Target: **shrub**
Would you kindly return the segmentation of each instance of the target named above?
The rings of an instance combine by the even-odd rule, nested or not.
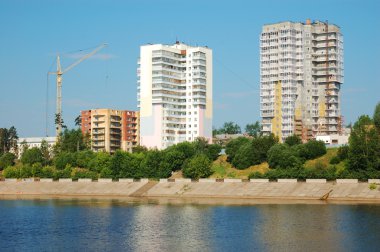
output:
[[[132,149],[132,153],[143,153],[148,151],[147,147],[138,145],[138,146],[133,147]]]
[[[54,167],[50,166],[46,166],[44,167],[43,167],[40,174],[40,178],[52,178],[54,177],[55,169]]]
[[[111,156],[109,153],[103,152],[97,152],[92,160],[89,161],[88,168],[92,171],[101,172],[103,169],[108,168],[110,167],[111,163]]]
[[[10,152],[3,154],[0,158],[0,170],[2,170],[9,166],[11,166],[15,164],[15,162],[14,162],[16,158],[16,156],[12,153],[8,153]]]
[[[25,150],[22,155],[21,158],[21,162],[24,164],[29,164],[31,165],[35,163],[42,163],[44,162],[44,158],[42,153],[40,149],[36,147],[33,147],[33,148]]]
[[[344,145],[339,147],[337,152],[337,156],[340,160],[344,160],[348,158],[349,147],[348,145]]]
[[[295,153],[293,149],[289,148],[289,146],[285,144],[277,144],[270,148],[268,152],[268,163],[271,168],[298,168],[302,166],[302,161],[298,158],[297,153]]]
[[[196,179],[203,178],[210,176],[212,174],[211,167],[211,162],[207,156],[203,154],[200,154],[186,161],[186,162],[183,169],[183,175],[188,178]]]
[[[98,178],[98,174],[95,172],[91,171],[87,169],[79,168],[74,168],[71,173],[71,178],[75,179],[84,178],[96,179]]]
[[[338,156],[334,156],[333,159],[332,157],[329,163],[332,164],[336,164],[340,163],[340,158]]]
[[[305,154],[304,158],[308,160],[310,159],[314,159],[323,155],[327,152],[325,144],[321,141],[311,140],[305,144],[304,145],[305,149],[304,156]]]
[[[100,173],[100,178],[113,178],[112,174],[112,170],[110,168],[106,167],[102,169]]]
[[[75,157],[76,163],[75,161],[76,166],[80,167],[81,168],[90,168],[90,164],[92,160],[94,160],[97,155],[92,151],[90,150],[86,150],[78,152],[75,153]]]
[[[6,168],[5,168],[2,173],[5,178],[20,178],[20,168],[15,166],[10,166]]]
[[[209,144],[207,147],[207,149],[205,153],[211,161],[212,160],[216,160],[219,156],[220,152],[221,152],[222,148],[220,145],[216,144]]]
[[[54,175],[53,173],[53,177],[54,179],[65,178],[71,178],[72,166],[69,164],[67,164],[64,169],[60,170],[55,170]]]
[[[369,186],[370,191],[371,190],[375,190],[377,187],[377,185],[373,183],[372,182]]]
[[[54,159],[54,164],[57,169],[61,170],[65,169],[66,166],[69,165],[73,167],[76,166],[76,160],[75,153],[66,152],[62,152],[58,154],[57,154]]]
[[[289,145],[289,146],[293,146],[302,144],[302,142],[301,138],[296,135],[292,135],[288,136],[285,140],[285,143]]]
[[[43,168],[41,163],[34,163],[31,168],[31,171],[32,177],[41,177],[42,169]]]

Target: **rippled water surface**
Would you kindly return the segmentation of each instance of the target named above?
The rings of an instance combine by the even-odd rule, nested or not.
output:
[[[380,243],[380,205],[335,205],[327,204],[319,205],[297,204],[266,204],[243,206],[201,205],[197,204],[164,204],[125,202],[117,200],[97,200],[48,199],[44,200],[0,200],[0,251],[65,251],[69,250],[100,251],[265,251],[379,251]]]

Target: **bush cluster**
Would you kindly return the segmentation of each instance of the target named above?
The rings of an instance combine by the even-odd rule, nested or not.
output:
[[[9,178],[24,178],[31,177],[52,178],[56,179],[61,178],[89,178],[93,179],[102,178],[110,178],[114,179],[123,178],[165,178],[170,177],[173,171],[184,170],[184,176],[192,178],[208,177],[211,173],[211,163],[218,157],[221,150],[221,146],[214,144],[210,144],[204,139],[201,138],[191,143],[185,142],[174,145],[162,151],[156,150],[150,150],[140,147],[134,149],[135,153],[130,153],[119,151],[112,155],[104,152],[94,152],[87,149],[74,151],[70,148],[56,152],[54,158],[50,159],[46,159],[41,149],[37,148],[26,149],[21,158],[21,162],[13,167],[15,157],[9,158],[4,158],[4,160],[9,160],[4,167],[8,167],[3,172],[4,177]],[[0,157],[0,166],[2,160]]]
[[[301,139],[296,136],[289,136],[286,140],[284,144],[279,144],[277,139],[273,134],[268,136],[262,136],[251,139],[253,140],[241,137],[230,141],[226,147],[226,153],[228,156],[228,161],[232,163],[232,165],[238,169],[245,169],[253,165],[259,164],[263,162],[267,162],[271,168],[281,168],[285,169],[294,168],[300,168],[306,160],[313,159],[321,156],[326,153],[326,148],[324,142],[312,140],[302,145]]]
[[[362,181],[372,178],[380,178],[380,171],[369,171],[365,170],[355,171],[350,171],[346,169],[341,171],[337,170],[336,166],[332,165],[324,169],[316,169],[318,168],[310,169],[299,168],[283,169],[272,169],[267,172],[263,174],[258,172],[252,173],[249,176],[250,179],[263,178],[268,178],[269,180],[273,180],[285,178],[294,178],[299,180],[314,179],[325,179],[329,181],[339,179],[358,179]]]
[[[226,146],[226,153],[228,156],[228,161],[232,163],[236,168],[241,169],[245,169],[253,165],[259,164],[263,162],[267,161],[267,153],[270,148],[278,142],[278,140],[273,134],[268,136],[262,136],[252,139],[252,140],[242,137],[237,138],[230,141]]]

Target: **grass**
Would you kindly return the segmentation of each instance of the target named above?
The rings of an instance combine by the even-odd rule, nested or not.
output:
[[[327,148],[327,153],[324,155],[318,158],[311,160],[307,160],[304,165],[305,168],[307,169],[311,169],[319,165],[324,167],[328,167],[330,163],[329,163],[332,158],[337,155],[338,148],[329,148],[328,150]]]
[[[251,173],[256,172],[264,173],[268,171],[269,167],[266,162],[258,165],[255,165],[243,170],[235,169],[231,164],[227,162],[227,155],[223,155],[213,162],[212,167],[213,174],[209,177],[214,178],[237,178],[246,179]],[[324,169],[331,166],[330,161],[333,157],[337,155],[338,148],[328,148],[326,154],[318,158],[311,160],[306,161],[304,165],[305,169],[310,169],[319,168]],[[345,169],[345,162],[341,162],[335,165],[338,173]]]
[[[377,187],[377,185],[373,183],[372,182],[369,186],[370,191],[371,190],[375,190]]]
[[[330,166],[331,166],[330,161],[333,157],[337,155],[338,149],[339,148],[328,148],[326,154],[318,158],[311,160],[307,160],[304,165],[305,169],[322,168],[326,168]],[[337,172],[339,173],[345,169],[345,163],[346,162],[342,161],[334,166],[337,168]]]
[[[234,178],[247,179],[249,175],[253,172],[259,172],[264,173],[269,170],[269,167],[267,163],[263,163],[258,165],[255,165],[243,170],[241,170],[234,168],[231,164],[227,162],[227,157],[226,155],[222,155],[215,161],[214,161],[212,166],[213,174],[209,177],[214,178]]]

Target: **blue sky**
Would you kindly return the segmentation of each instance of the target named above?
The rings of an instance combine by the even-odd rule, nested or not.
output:
[[[342,88],[342,112],[346,123],[354,122],[360,114],[372,114],[376,103],[380,101],[380,14],[380,1],[342,1],[283,1],[279,0],[253,1],[157,1],[80,1],[37,1],[1,0],[0,8],[0,127],[16,126],[20,137],[45,136],[45,115],[47,87],[46,73],[51,67],[57,52],[62,53],[62,66],[67,66],[73,62],[80,49],[93,48],[106,41],[109,45],[98,56],[85,61],[67,73],[63,80],[63,115],[66,125],[74,127],[74,119],[81,110],[101,107],[136,110],[136,65],[140,45],[148,43],[173,44],[176,39],[192,45],[206,45],[213,49],[214,61],[214,126],[219,127],[226,121],[233,121],[243,126],[259,119],[259,35],[263,24],[284,21],[326,20],[340,26],[344,35],[345,63],[345,82]],[[55,79],[51,76],[48,84],[49,110],[49,135],[54,135]]]

